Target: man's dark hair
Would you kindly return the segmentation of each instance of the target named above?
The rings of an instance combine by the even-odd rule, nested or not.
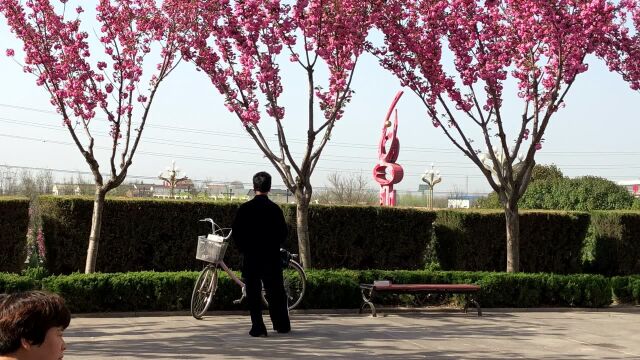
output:
[[[0,295],[0,355],[11,354],[20,348],[22,338],[34,345],[39,345],[43,343],[48,330],[55,327],[67,328],[70,322],[70,312],[66,306],[63,298],[58,295],[41,291],[29,291],[17,293]]]
[[[265,193],[270,191],[271,187],[271,176],[269,173],[262,171],[264,172],[259,172],[254,175],[253,178],[253,187],[254,191],[259,191]]]

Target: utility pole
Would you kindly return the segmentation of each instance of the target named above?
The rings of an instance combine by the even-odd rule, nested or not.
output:
[[[188,178],[185,173],[180,178],[178,175],[181,170],[175,167],[175,161],[172,161],[172,167],[167,169],[163,172],[161,172],[158,178],[165,181],[170,187],[170,198],[175,198],[174,191],[175,187],[181,182],[186,181]]]

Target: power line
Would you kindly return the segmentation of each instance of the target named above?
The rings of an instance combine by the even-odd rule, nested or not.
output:
[[[261,166],[265,165],[265,163],[247,161],[223,159],[197,156],[189,156],[177,154],[173,154],[154,152],[150,152],[138,150],[137,153],[141,155],[154,156],[166,158],[170,158],[188,160],[204,161],[209,162],[224,163],[250,165]],[[6,134],[0,133],[0,137],[7,137],[7,138],[50,143],[76,147],[74,143],[53,140]],[[322,172],[348,172],[355,173],[370,172],[370,169],[341,169],[317,167],[316,170]],[[467,176],[471,177],[482,178],[482,175],[454,174],[449,174],[446,176],[455,177],[463,177]],[[102,149],[111,150],[111,148],[100,146],[94,146],[98,149]],[[415,173],[413,174],[405,174],[411,176],[419,176],[423,174]]]
[[[262,155],[255,151],[244,151],[245,147],[228,146],[224,145],[217,146],[211,144],[196,142],[188,142],[169,139],[157,138],[145,136],[143,141],[146,143],[196,149],[221,151],[239,154]],[[640,166],[633,164],[575,164],[567,165],[557,164],[563,169],[577,170],[588,169],[616,169],[621,167],[633,169],[640,169]],[[15,119],[0,117],[0,122],[11,123],[21,125],[26,124],[35,127],[64,132],[68,131],[64,128],[35,122],[19,121]],[[350,162],[360,162],[359,160],[375,162],[376,160],[368,157],[356,156],[323,154],[321,159],[332,162],[338,161],[344,163],[346,159],[355,159]],[[477,169],[476,165],[469,162],[441,161],[432,161],[438,164],[439,168],[447,168],[464,169],[468,170]],[[431,161],[409,159],[399,159],[398,161],[401,165],[412,166],[424,166]],[[108,134],[104,132],[97,133],[108,138]],[[622,155],[635,155],[635,153],[621,154]]]

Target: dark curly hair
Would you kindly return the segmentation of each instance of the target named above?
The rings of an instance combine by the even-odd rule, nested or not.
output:
[[[10,294],[0,294],[0,355],[11,354],[20,348],[22,338],[34,345],[39,345],[43,343],[48,330],[55,327],[67,328],[70,322],[70,312],[66,306],[63,298],[58,295],[41,291],[29,291]]]

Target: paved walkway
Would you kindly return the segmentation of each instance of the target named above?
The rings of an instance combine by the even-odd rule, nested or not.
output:
[[[271,332],[267,338],[252,338],[248,336],[249,317],[239,315],[213,315],[198,321],[188,316],[126,317],[74,317],[65,335],[68,346],[64,359],[285,359],[422,359],[640,359],[640,308],[622,310],[598,311],[522,311],[512,310],[502,311],[487,309],[481,318],[472,313],[429,311],[417,313],[397,313],[375,318],[357,314],[292,314],[293,333],[283,335]],[[269,328],[268,316],[264,317]]]

